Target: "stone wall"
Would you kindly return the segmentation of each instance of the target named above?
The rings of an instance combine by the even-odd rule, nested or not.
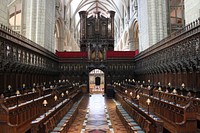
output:
[[[6,0],[0,0],[0,24],[4,24],[4,25],[8,26],[8,11],[7,7],[8,1]]]
[[[164,38],[167,36],[167,17],[166,12],[167,14],[166,6],[167,8],[167,4],[165,1],[155,0],[147,0],[149,1],[144,0],[140,0],[139,2],[138,0],[138,13],[139,31],[139,37],[140,51],[142,51],[146,49]]]
[[[186,25],[192,22],[193,21],[194,21],[200,17],[200,0],[185,0],[185,4],[184,2],[185,6],[185,21]]]
[[[55,17],[55,1],[53,0],[42,0],[44,1],[38,0],[24,0],[24,6],[25,4],[23,11],[23,18],[24,22],[23,27],[23,32],[26,37],[37,43],[47,49],[53,52],[54,48],[54,39]]]
[[[146,0],[142,0],[138,1],[138,16],[139,32],[139,50],[142,51],[148,48],[149,46],[149,37],[148,32],[149,34],[148,18],[148,7],[147,3],[148,4]]]

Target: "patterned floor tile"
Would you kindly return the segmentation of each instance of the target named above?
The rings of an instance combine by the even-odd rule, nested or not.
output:
[[[116,110],[116,104],[112,99],[108,99],[103,97],[102,94],[92,94],[92,96],[91,97],[87,96],[85,96],[80,105],[79,112],[75,120],[68,131],[68,133],[127,133],[126,129],[125,128],[117,115]]]

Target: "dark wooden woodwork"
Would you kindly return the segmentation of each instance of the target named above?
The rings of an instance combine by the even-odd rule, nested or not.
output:
[[[17,96],[5,97],[1,94],[0,103],[0,123],[1,121],[0,127],[1,131],[9,133],[14,133],[25,132],[31,129],[31,121],[32,121],[44,113],[55,106],[54,96],[57,95],[58,97],[57,104],[62,103],[67,98],[74,103],[76,102],[78,98],[80,98],[82,93],[80,88],[76,85],[71,86],[70,84],[64,83],[58,83],[59,86],[55,88],[51,89],[47,88],[48,89],[43,90],[43,86],[39,87],[38,85],[36,88],[36,92],[29,92],[26,94]],[[43,103],[44,99],[48,101],[47,107],[45,108],[44,109]],[[61,93],[65,93],[64,97],[61,97]],[[66,96],[66,91],[67,89],[69,93]],[[46,87],[48,86],[47,84]]]
[[[147,120],[149,124],[149,127],[143,127],[143,130],[144,128],[146,132],[151,132],[149,133],[153,132],[162,133],[163,131],[163,121],[159,118],[155,116],[153,117],[147,114],[142,110],[141,111],[141,107],[140,110],[137,105],[133,104],[132,104],[131,100],[126,99],[126,97],[128,93],[126,94],[124,94],[119,88],[114,90],[116,91],[115,96],[116,99],[128,113],[132,118],[137,120],[137,116],[141,116],[140,115],[146,119],[144,120]],[[143,123],[138,123],[139,125]],[[133,114],[137,114],[136,116]]]
[[[139,54],[135,59],[135,76],[137,80],[146,81],[149,79],[153,82],[154,86],[159,80],[164,87],[170,82],[174,88],[180,88],[182,83],[184,83],[186,87],[184,89],[188,91],[191,91],[196,93],[200,93],[199,86],[200,82],[199,77],[200,63],[200,52],[199,54],[200,48],[200,18],[186,26],[182,29],[172,34],[146,50]],[[158,75],[163,75],[162,78],[155,78],[160,76]]]
[[[82,97],[82,94],[80,90],[76,90],[69,98],[59,104],[60,106],[56,108],[54,106],[52,109],[48,110],[48,115],[44,116],[46,114],[43,114],[37,118],[33,121],[31,123],[31,133],[40,133],[42,132],[47,133],[51,131],[55,128],[59,121],[60,121],[73,105],[76,102]],[[54,122],[54,124],[51,123]]]
[[[114,20],[115,12],[113,11],[109,11],[110,17],[108,18],[103,15],[100,14],[100,12],[98,12],[93,16],[88,16],[87,12],[85,11],[81,11],[79,12],[80,18],[80,47],[81,51],[89,51],[90,48],[92,52],[92,46],[93,48],[94,44],[99,45],[101,45],[104,51],[104,47],[107,50],[114,50]]]
[[[125,84],[121,84],[123,85],[114,85],[115,89],[116,89],[118,94],[119,94],[127,99],[126,101],[131,105],[131,101],[132,101],[137,104],[133,104],[135,108],[137,108],[139,103],[140,108],[144,108],[146,110],[148,109],[147,102],[148,97],[151,101],[149,108],[150,114],[154,114],[160,118],[164,121],[164,128],[168,129],[171,132],[179,132],[184,133],[193,132],[197,132],[197,120],[199,120],[199,111],[198,113],[200,103],[199,102],[199,98],[195,98],[191,96],[186,96],[177,94],[173,94],[170,92],[165,92],[156,90],[159,88],[152,88],[152,90],[150,90],[146,87],[142,87],[142,88],[136,85],[136,86]],[[136,95],[140,94],[140,100],[136,99]],[[130,92],[132,92],[132,96],[131,97]],[[169,91],[171,90],[168,87]]]
[[[57,61],[58,59],[54,54],[35,43],[21,35],[11,30],[3,25],[0,25],[0,72],[2,75],[4,80],[1,80],[0,85],[0,93],[4,92],[10,84],[14,90],[18,89],[23,85],[21,84],[26,84],[27,87],[31,87],[34,83],[39,83],[40,84],[45,81],[46,82],[51,81],[49,80],[56,79],[59,75],[59,70],[57,69],[58,63]],[[45,78],[41,80],[35,80],[35,82],[32,81],[31,78],[32,75],[36,75],[40,76],[45,75]]]
[[[59,58],[53,53],[40,46],[21,35],[13,31],[4,25],[0,25],[0,94],[4,94],[7,98],[9,94],[8,89],[8,85],[12,86],[11,96],[15,94],[16,90],[21,90],[22,84],[26,84],[25,91],[30,93],[34,82],[39,86],[49,82],[54,82],[54,79],[58,81],[58,79],[64,80],[68,79],[73,83],[78,82],[87,83],[88,79],[88,73],[92,70],[96,68],[103,70],[106,76],[106,83],[120,82],[121,83],[126,82],[125,79],[132,79],[134,76],[136,81],[146,81],[150,79],[151,83],[145,83],[144,86],[152,85],[150,90],[137,88],[133,95],[135,96],[140,93],[142,93],[142,99],[147,98],[147,95],[158,97],[156,96],[161,95],[161,99],[169,100],[169,102],[174,102],[176,100],[177,105],[172,105],[155,98],[151,97],[154,106],[150,110],[156,110],[158,115],[163,116],[163,119],[169,119],[175,125],[176,129],[181,131],[183,130],[181,126],[188,126],[186,122],[190,115],[184,115],[188,113],[192,116],[191,123],[194,123],[193,111],[197,109],[199,113],[199,105],[200,89],[200,18],[176,32],[144,51],[134,58],[107,58],[103,56],[104,58],[89,56],[86,58],[69,59],[65,58]],[[86,51],[91,50],[91,55],[93,52],[97,55],[105,54],[105,51],[109,50],[113,50],[114,44],[114,12],[110,11],[110,18],[106,18],[97,13],[97,19],[93,17],[87,19],[87,12],[80,12],[81,20],[81,38],[80,42],[82,51]],[[30,114],[31,114],[38,109],[29,110],[26,106],[19,107],[19,109],[7,109],[16,103],[13,97],[7,100],[7,105],[1,105],[1,110],[2,114],[0,118],[4,121],[12,120],[15,125],[17,123],[21,124],[18,129],[14,126],[4,122],[1,124],[3,132],[11,131],[15,132],[24,130],[23,121],[25,119],[31,119]],[[170,93],[175,87],[180,95],[176,95],[163,92],[160,94],[154,90],[157,86],[157,82],[161,82],[161,86],[163,89],[167,89],[169,81],[172,85],[169,89]],[[24,96],[25,100],[30,100],[33,94],[29,94],[28,97]],[[189,91],[192,95],[192,99],[185,97]],[[39,94],[34,94],[35,96],[46,95],[45,92]],[[196,118],[200,121],[200,115],[196,112]],[[185,87],[181,88],[181,83],[185,83]],[[23,102],[23,98],[19,97],[20,103]],[[1,98],[1,103],[4,103],[5,98]],[[177,111],[179,112],[179,116],[175,117]],[[156,109],[161,106],[163,110]],[[8,114],[13,117],[8,118]],[[146,106],[143,102],[140,104]],[[197,127],[191,125],[194,129]],[[99,22],[97,26],[95,22]],[[92,47],[94,43],[96,47]],[[184,96],[180,96],[182,92]],[[186,110],[186,106],[189,106]],[[102,29],[98,27],[103,27]],[[179,103],[181,107],[178,106]]]

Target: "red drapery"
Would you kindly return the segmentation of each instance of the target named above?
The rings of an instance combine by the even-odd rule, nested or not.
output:
[[[133,58],[139,53],[137,49],[136,51],[107,51],[106,55],[108,59],[109,58]],[[89,53],[86,52],[69,52],[63,51],[65,52],[56,51],[56,55],[60,58],[87,58],[87,54]]]
[[[138,54],[138,50],[134,51],[107,51],[107,58],[133,58]]]
[[[87,56],[87,52],[62,52],[56,51],[56,55],[61,58],[86,58]]]

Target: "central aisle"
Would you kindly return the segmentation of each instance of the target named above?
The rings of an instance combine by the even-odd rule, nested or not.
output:
[[[113,99],[109,99],[105,97],[102,96],[102,94],[92,94],[90,98],[89,95],[85,95],[82,101],[81,101],[78,114],[73,123],[70,127],[68,131],[68,133],[127,133],[125,128],[119,118],[116,112],[116,105]]]
[[[83,125],[82,132],[93,132],[98,131],[102,132],[113,133],[113,129],[112,126],[108,113],[107,108],[105,104],[105,100],[102,94],[94,94],[90,96],[89,103],[87,113],[84,120]]]

